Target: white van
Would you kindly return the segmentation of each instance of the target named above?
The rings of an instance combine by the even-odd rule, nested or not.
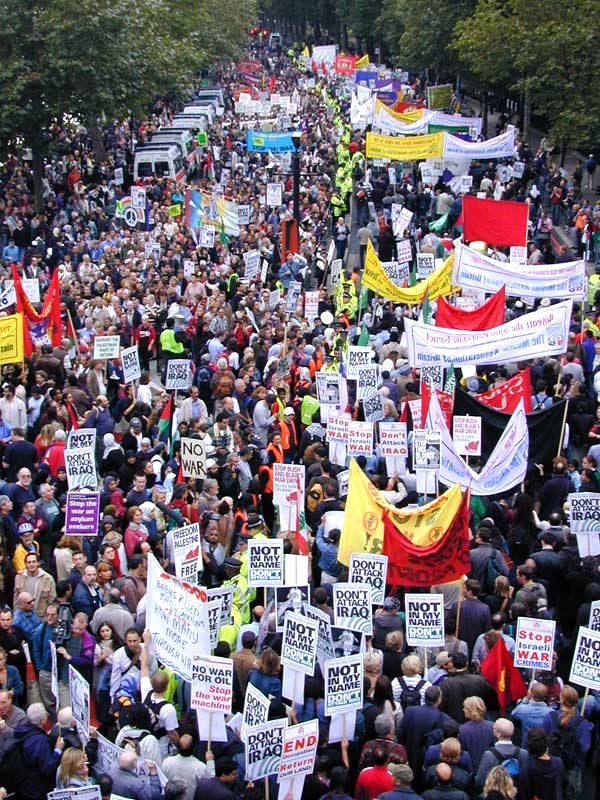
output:
[[[174,115],[172,122],[173,126],[180,127],[184,127],[189,130],[202,131],[206,131],[211,123],[212,119],[212,114],[210,120],[205,113],[182,113],[184,112]]]
[[[207,102],[211,103],[216,107],[225,105],[224,98],[224,94],[222,88],[214,87],[210,89],[200,89],[197,94],[198,102],[202,104]]]
[[[194,115],[206,118],[208,125],[212,125],[216,114],[216,109],[213,105],[206,103],[200,103],[193,105],[186,105],[181,113],[184,115]]]
[[[148,142],[150,144],[156,144],[167,145],[174,144],[179,147],[183,160],[189,165],[195,162],[195,141],[193,136],[189,130],[184,128],[161,127],[159,130],[152,134]]]
[[[179,181],[185,180],[186,170],[179,147],[175,145],[162,145],[157,143],[156,145],[148,144],[136,149],[134,156],[133,178],[134,182],[140,179],[154,177],[164,177]]]

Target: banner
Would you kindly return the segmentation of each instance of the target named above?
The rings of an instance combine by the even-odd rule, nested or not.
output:
[[[585,264],[584,260],[546,265],[525,266],[496,260],[483,255],[470,248],[459,244],[456,250],[454,266],[454,280],[464,288],[472,288],[487,292],[496,292],[503,288],[508,296],[561,299],[573,297],[583,298],[585,289]]]
[[[284,666],[310,676],[314,676],[319,626],[317,622],[302,615],[289,611],[285,616],[281,652],[281,662]]]
[[[504,285],[493,296],[477,309],[470,311],[460,309],[450,305],[443,297],[438,299],[435,319],[435,323],[437,327],[476,331],[486,330],[503,325],[505,318],[506,294]]]
[[[294,152],[295,148],[293,142],[291,132],[272,132],[247,130],[246,139],[247,151],[263,153],[271,152],[275,153]]]
[[[167,391],[180,390],[189,390],[192,380],[192,375],[190,367],[190,363],[188,359],[169,359],[166,366],[165,387]]]
[[[434,116],[433,112],[422,113],[417,120],[407,121],[404,114],[397,113],[376,98],[373,117],[373,127],[377,127],[383,134],[390,134],[413,135],[427,133],[427,126],[429,122],[433,121]]]
[[[319,726],[317,719],[285,728],[283,732],[283,743],[278,773],[278,782],[301,775],[309,774],[313,772],[319,735]]]
[[[325,705],[324,712],[326,716],[360,710],[363,705],[363,683],[364,677],[363,653],[326,661],[324,673],[325,694],[324,701]]]
[[[383,605],[385,594],[388,556],[378,554],[356,553],[352,553],[350,559],[348,582],[366,584],[371,587],[371,601],[373,605]]]
[[[371,586],[366,584],[336,582],[333,586],[333,597],[334,625],[363,633],[367,635],[372,635]]]
[[[231,714],[233,691],[233,663],[232,659],[198,654],[193,654],[192,659],[192,675],[190,704],[192,708],[201,709],[212,713]]]
[[[124,383],[131,383],[137,380],[141,377],[141,370],[139,356],[139,349],[137,345],[132,347],[121,350],[121,360],[124,378]]]
[[[210,653],[210,640],[208,614],[208,594],[204,588],[190,585],[165,572],[152,554],[148,554],[146,626],[151,631],[153,646],[156,655],[164,665],[173,670],[186,681],[191,681],[192,673],[192,653]]]
[[[180,441],[181,445],[180,455],[181,459],[181,469],[183,478],[192,478],[204,480],[207,476],[206,467],[206,443],[204,439],[186,437],[182,437]]]
[[[474,142],[467,141],[446,131],[442,134],[444,138],[443,147],[443,156],[450,158],[462,158],[467,157],[473,159],[511,158],[515,156],[514,138],[514,131],[508,131],[490,139]],[[466,240],[472,240],[472,238],[465,235]]]
[[[246,732],[245,752],[246,770],[245,777],[247,781],[256,780],[277,774],[282,753],[284,732],[287,726],[287,718],[275,720],[249,728]]]
[[[172,530],[173,550],[175,566],[175,573],[178,578],[194,585],[198,583],[198,572],[203,571],[203,562],[201,552],[200,530],[199,523],[194,523]]]
[[[372,124],[373,116],[373,106],[375,99],[369,95],[365,98],[361,99],[357,96],[356,92],[352,92],[350,112],[350,118],[352,129],[358,128],[362,130],[368,125]]]
[[[120,349],[120,337],[116,335],[114,336],[95,336],[94,341],[93,358],[101,360],[111,360],[119,357]]]
[[[12,264],[12,276],[16,297],[16,311],[23,314],[23,349],[25,357],[31,357],[37,344],[51,344],[58,347],[61,341],[62,331],[60,312],[60,296],[59,269],[54,270],[41,311],[36,311],[26,291],[16,265]]]
[[[313,65],[320,67],[323,65],[330,69],[334,67],[336,56],[336,44],[329,44],[327,45],[320,45],[312,47],[312,59]]]
[[[65,529],[65,534],[73,536],[97,536],[99,529],[100,503],[100,492],[92,492],[68,491],[67,495]]]
[[[462,205],[463,229],[463,238],[467,241],[485,241],[488,245],[505,246],[517,245],[525,247],[527,238],[529,205],[520,202],[485,199],[481,199],[471,195],[464,195]]]
[[[442,156],[443,150],[443,133],[427,134],[402,138],[382,135],[369,132],[366,135],[366,159],[389,159],[393,161],[412,161]]]
[[[73,490],[82,489],[88,487],[96,490],[98,483],[96,471],[95,456],[95,451],[91,448],[82,448],[75,450],[67,448],[64,452],[68,486],[69,490]]]
[[[449,114],[436,110],[434,113],[432,123],[447,128],[455,127],[472,129],[479,137],[481,133],[483,121],[481,117],[472,117],[462,116],[458,114]]]
[[[515,362],[561,354],[565,352],[569,333],[573,300],[568,300],[530,313],[488,331],[465,332],[431,326],[405,317],[405,326],[409,364],[417,367],[438,364],[455,366]]]
[[[517,620],[517,630],[515,638],[514,666],[523,669],[534,669],[538,671],[552,671],[554,644],[556,622],[552,620],[546,620],[521,616]]]
[[[354,74],[355,68],[358,57],[354,56],[338,55],[335,60],[335,72],[339,75],[346,75],[348,76]]]
[[[284,585],[284,555],[283,540],[273,539],[249,539],[248,544],[248,584],[250,588]]]
[[[531,399],[533,392],[531,385],[530,374],[529,369],[526,369],[498,386],[491,389],[483,393],[475,395],[477,401],[490,408],[507,413],[512,413],[517,407],[522,399],[524,406],[525,413],[531,412]]]
[[[569,682],[594,690],[600,690],[600,633],[583,626],[579,628],[570,674]]]
[[[23,361],[25,356],[24,349],[24,344],[23,313],[17,313],[9,316],[0,317],[0,365],[19,363]]]
[[[406,641],[410,647],[430,647],[445,646],[444,621],[444,596],[440,594],[408,594],[405,597],[406,627]]]
[[[220,230],[223,228],[225,234],[231,236],[239,236],[238,208],[236,203],[213,194],[196,190],[185,190],[185,225],[195,230],[199,229],[203,225],[213,226]]]

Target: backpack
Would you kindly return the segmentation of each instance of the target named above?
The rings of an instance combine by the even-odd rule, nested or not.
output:
[[[167,731],[161,724],[160,719],[160,711],[164,706],[169,704],[167,700],[153,701],[152,698],[153,691],[151,690],[144,699],[143,703],[149,710],[151,723],[150,728],[150,732],[158,739],[166,735]]]
[[[130,749],[135,751],[137,755],[140,755],[140,742],[147,736],[151,735],[149,731],[144,730],[140,733],[139,737],[135,737],[129,736],[125,738],[121,741],[121,747],[124,749]]]
[[[576,731],[584,720],[581,716],[575,716],[571,725],[564,727],[560,727],[560,720],[559,716],[556,712],[552,712],[553,721],[557,724],[557,728],[552,734],[549,751],[552,756],[560,757],[563,762],[566,771],[577,766],[580,762],[581,755],[578,743],[576,739]]]
[[[519,758],[520,748],[515,746],[511,755],[506,756],[494,746],[491,750],[498,762],[498,764],[504,768],[515,782],[519,778],[520,770]]]
[[[323,498],[323,488],[322,484],[317,482],[311,486],[310,490],[307,494],[306,501],[306,507],[308,512],[313,513],[322,500]]]
[[[411,706],[419,706],[421,703],[421,696],[420,691],[425,683],[425,679],[421,679],[414,687],[409,687],[402,675],[397,679],[401,688],[400,704],[403,710]]]
[[[24,782],[29,775],[30,769],[25,763],[23,756],[23,745],[24,741],[36,732],[32,732],[23,738],[18,738],[13,734],[9,734],[0,741],[0,785],[4,787],[10,795],[21,788]]]
[[[500,563],[495,554],[488,559],[483,577],[482,586],[482,591],[486,594],[492,594],[494,591],[496,578],[504,574],[501,568]]]

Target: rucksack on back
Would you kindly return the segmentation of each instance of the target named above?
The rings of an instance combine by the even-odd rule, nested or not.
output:
[[[519,755],[520,751],[520,747],[514,747],[512,754],[508,755],[505,755],[494,746],[491,750],[497,760],[499,765],[503,767],[514,781],[519,777],[520,771]]]
[[[144,705],[148,708],[151,722],[150,731],[157,739],[166,735],[167,731],[161,724],[160,719],[160,712],[163,707],[168,704],[168,700],[153,701],[152,698],[153,691],[151,690],[143,700]]]
[[[401,688],[400,704],[403,710],[411,706],[417,706],[421,704],[421,689],[425,683],[425,679],[421,679],[414,687],[410,687],[406,682],[403,676],[401,676],[397,679]]]
[[[572,726],[562,727],[558,723],[558,727],[552,735],[549,747],[549,751],[552,756],[560,757],[564,764],[565,770],[568,770],[578,765],[580,752],[576,737],[576,732],[580,725],[585,720],[580,716],[575,716]]]

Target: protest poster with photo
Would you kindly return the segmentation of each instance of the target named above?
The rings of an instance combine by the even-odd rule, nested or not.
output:
[[[419,280],[424,279],[432,275],[435,270],[435,255],[432,253],[417,253],[417,276]]]
[[[357,387],[357,400],[363,400],[376,394],[379,383],[379,373],[377,364],[369,364],[358,366]]]
[[[251,280],[258,276],[260,269],[261,254],[257,249],[243,254],[245,265],[245,277]]]
[[[368,584],[371,588],[371,600],[373,605],[383,605],[385,594],[388,558],[387,556],[378,554],[352,553],[350,559],[349,572],[348,579],[349,583]]]
[[[406,640],[410,647],[436,647],[445,645],[444,622],[444,598],[442,594],[405,594],[406,625]]]
[[[192,586],[165,572],[153,554],[148,554],[148,562],[146,624],[151,633],[154,652],[163,664],[174,671],[186,681],[191,681],[192,671],[192,653],[210,653],[210,635],[208,613],[209,594],[203,587]]]
[[[110,774],[118,762],[120,755],[125,752],[125,749],[118,746],[99,733],[97,735],[98,745],[97,760],[94,766],[94,771],[96,775],[104,773]],[[136,774],[146,780],[149,774],[149,765],[147,759],[137,756]],[[162,787],[166,786],[167,780],[165,775],[157,764],[157,773]],[[110,797],[115,798],[116,796],[113,792]]]
[[[233,595],[233,587],[222,586],[209,589],[207,593],[209,601],[220,599],[222,603],[220,623],[220,627],[226,625],[230,625],[232,621]]]
[[[600,690],[600,632],[582,626],[579,629],[572,662],[569,683],[574,683],[592,690]]]
[[[64,789],[58,789],[47,793],[48,800],[101,800],[101,794],[99,785],[91,785],[78,787],[74,786]],[[111,795],[111,800],[119,800],[119,796],[112,792]]]
[[[413,429],[413,465],[414,469],[440,470],[441,461],[441,431],[431,431],[423,429]]]
[[[146,192],[145,187],[131,186],[130,190],[131,202],[132,207],[135,208],[146,209]]]
[[[266,206],[278,207],[282,205],[282,184],[279,182],[275,183],[267,183],[266,192]]]
[[[568,494],[569,510],[569,521],[571,533],[576,535],[580,555],[583,557],[588,556],[595,556],[600,554],[600,495],[590,492],[581,492]]]
[[[268,716],[270,705],[270,700],[259,690],[248,682],[245,694],[240,737],[242,741],[246,741],[246,735],[248,730],[264,723],[268,721]]]
[[[117,334],[116,336],[95,336],[94,341],[93,358],[100,360],[109,360],[119,358],[120,348],[120,338]]]
[[[51,692],[55,699],[55,707],[57,712],[59,709],[59,692],[58,669],[58,655],[56,651],[56,646],[53,641],[49,641],[51,661]]]
[[[361,455],[368,456],[372,455],[373,449],[373,425],[371,421],[349,421],[348,426],[347,451],[349,455],[356,456]]]
[[[79,734],[86,742],[89,738],[90,714],[90,687],[88,681],[70,663],[68,666],[68,675],[70,699],[70,704],[72,711],[73,718],[76,723]]]
[[[336,627],[341,627],[360,632],[366,635],[372,635],[372,617],[371,586],[365,583],[361,584],[345,582],[338,582],[333,585],[333,599],[334,623]]]
[[[411,262],[413,257],[411,244],[410,240],[406,239],[402,239],[397,242],[396,250],[397,248],[397,256],[398,262],[402,264]]]
[[[198,572],[202,571],[203,567],[200,545],[200,530],[199,523],[194,523],[174,530],[172,531],[174,562],[175,560],[175,574],[181,580],[193,584],[197,584],[198,580]]]
[[[522,669],[551,670],[554,644],[556,622],[552,620],[547,620],[525,617],[519,617],[517,622],[516,643],[514,655],[514,666]]]
[[[285,728],[283,732],[283,743],[278,773],[278,781],[281,782],[285,779],[301,775],[309,774],[313,772],[318,741],[319,727],[317,719]]]
[[[338,483],[339,491],[339,497],[343,498],[347,496],[349,483],[349,470],[347,469],[337,474],[336,479]]]
[[[412,211],[405,207],[401,207],[396,204],[392,204],[392,224],[393,232],[396,237],[403,237],[406,230],[409,226],[414,215]],[[394,214],[394,205],[396,205],[400,209]],[[408,261],[412,260],[412,255],[406,260]],[[399,257],[399,261],[405,260]]]
[[[158,262],[161,257],[161,246],[159,242],[147,241],[144,245],[144,249],[145,259],[154,258]]]
[[[192,680],[190,704],[192,708],[201,709],[212,713],[231,714],[233,694],[233,663],[232,659],[199,654],[193,654],[192,659]]]
[[[315,376],[317,393],[317,397],[320,404],[325,405],[335,406],[339,407],[340,403],[340,377],[338,373],[321,372],[317,372]]]
[[[371,364],[374,352],[370,347],[362,346],[348,346],[346,378],[351,379],[358,379],[358,371],[359,367]]]
[[[316,622],[318,626],[318,633],[316,657],[323,673],[325,662],[329,659],[335,658],[335,651],[332,638],[331,625],[331,621],[329,615],[312,605],[309,604],[304,607],[304,614],[307,618]]]
[[[214,248],[216,236],[216,231],[215,227],[206,225],[201,225],[199,232],[199,245],[208,249]]]
[[[297,308],[299,299],[302,291],[302,284],[298,281],[291,281],[289,285],[285,299],[285,314],[294,314]]]
[[[362,632],[349,629],[345,627],[342,628],[331,625],[331,635],[336,658],[354,655],[365,651],[365,638]]]
[[[206,444],[204,439],[185,437],[181,437],[181,449],[180,453],[182,474],[184,478],[194,478],[203,480],[207,477],[206,468]]]
[[[365,419],[371,423],[385,419],[385,411],[383,405],[383,398],[380,392],[371,395],[363,400],[363,407]]]
[[[251,206],[247,204],[239,204],[237,209],[238,213],[238,225],[249,225],[251,222]]]
[[[325,705],[324,712],[326,716],[358,710],[363,707],[363,682],[364,676],[363,653],[331,660],[325,664],[324,678],[325,690]]]
[[[100,492],[92,492],[68,491],[67,496],[65,524],[65,534],[72,536],[97,536],[99,527],[100,505]]]
[[[591,630],[600,632],[600,600],[591,602],[590,612],[590,616],[588,626]]]
[[[247,781],[256,780],[277,774],[282,752],[284,732],[287,726],[287,718],[270,721],[247,729],[246,734],[246,748],[245,752],[246,770],[245,777]]]
[[[166,366],[165,387],[167,391],[178,390],[189,390],[192,380],[192,375],[190,367],[190,363],[188,359],[169,359]]]
[[[275,588],[276,612],[276,618],[277,622],[276,627],[277,632],[283,632],[285,622],[285,618],[288,612],[292,612],[296,614],[303,614],[305,606],[309,605],[309,597],[308,584],[304,585],[277,587]]]
[[[306,470],[303,464],[297,465],[273,463],[273,500],[276,505],[279,504],[287,505],[292,504],[299,504],[303,507],[304,502]]]
[[[141,377],[141,370],[139,356],[139,350],[138,345],[121,350],[121,358],[124,380],[125,383],[131,383],[137,380]]]
[[[84,488],[88,488],[96,489],[98,483],[96,471],[95,454],[93,448],[81,448],[75,450],[65,449],[64,454],[68,486],[69,490],[75,490]]]
[[[274,586],[281,586],[284,582],[284,542],[280,539],[249,539],[247,553],[248,559],[248,584],[250,588]]]
[[[308,617],[289,611],[285,615],[281,654],[281,663],[290,669],[298,671],[310,676],[314,675],[318,637],[318,623]]]
[[[478,416],[453,416],[453,439],[457,452],[462,455],[471,456],[481,456],[482,425],[482,418]]]
[[[314,321],[319,315],[318,307],[319,307],[319,291],[307,291],[305,295],[304,317],[309,321],[310,326],[314,325]]]

